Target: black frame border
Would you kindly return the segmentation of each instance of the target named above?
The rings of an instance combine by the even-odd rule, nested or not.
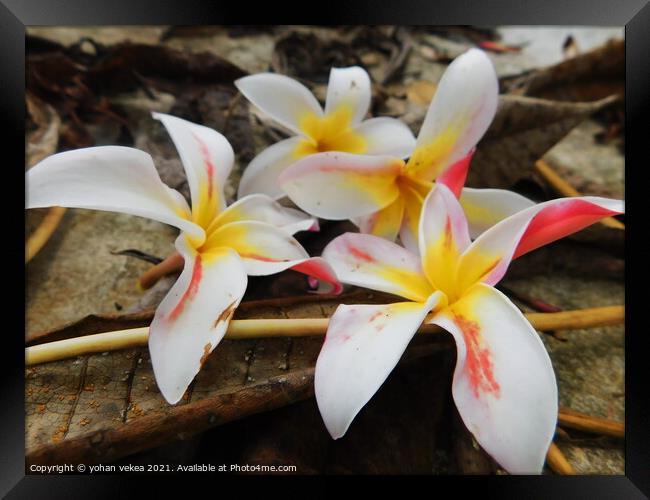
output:
[[[68,25],[317,24],[558,25],[625,26],[626,50],[626,164],[635,166],[626,170],[626,292],[633,282],[648,277],[648,266],[640,259],[650,257],[650,251],[644,248],[635,214],[640,213],[638,198],[627,194],[641,187],[638,170],[647,164],[647,156],[641,159],[650,114],[650,0],[493,0],[489,2],[477,0],[368,0],[335,4],[331,2],[288,4],[283,13],[277,2],[254,5],[213,0],[185,0],[181,3],[170,0],[113,0],[109,2],[86,0],[0,0],[0,119],[4,124],[5,174],[10,173],[7,184],[24,185],[23,169],[24,157],[25,27],[31,25]],[[645,382],[649,371],[643,342],[644,328],[630,328],[642,322],[644,294],[633,291],[626,298],[626,476],[528,477],[406,477],[409,482],[414,480],[454,487],[454,493],[478,492],[482,497],[571,498],[648,498],[650,493],[650,400]],[[24,475],[24,359],[21,353],[25,345],[19,331],[24,331],[24,316],[10,313],[12,326],[4,333],[10,344],[0,351],[4,359],[0,367],[2,390],[0,445],[0,495],[16,498],[71,498],[133,496],[140,492],[150,494],[163,488],[170,494],[171,476],[114,476]],[[24,192],[13,188],[11,206],[6,208],[9,236],[4,248],[5,268],[18,276],[8,283],[22,284],[24,293]],[[25,300],[8,287],[5,299],[17,302],[7,309],[17,312]],[[377,477],[373,482],[383,488],[395,485],[395,478]],[[342,478],[328,478],[328,485],[338,488],[349,481]],[[191,476],[191,483],[213,478],[204,474]],[[309,491],[310,480],[305,491],[311,496],[323,495],[325,490]],[[260,483],[257,477],[247,476],[248,486]],[[221,476],[211,486],[215,489],[228,478]],[[290,477],[293,486],[305,479]],[[181,486],[188,486],[189,481],[181,481]],[[143,490],[141,478],[148,486]]]

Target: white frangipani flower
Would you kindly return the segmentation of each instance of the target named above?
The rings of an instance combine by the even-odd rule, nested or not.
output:
[[[378,155],[388,155],[404,158],[410,155],[415,145],[415,139],[409,128],[397,119],[386,117],[378,117],[364,120],[370,106],[371,96],[371,85],[369,76],[363,68],[355,66],[346,68],[331,68],[324,110],[309,89],[299,82],[287,76],[270,73],[261,73],[238,79],[235,84],[245,97],[275,121],[297,135],[279,142],[262,151],[245,169],[239,187],[239,197],[252,193],[264,193],[276,199],[286,195],[277,182],[278,177],[289,165],[306,156],[325,151],[336,151],[359,154]]]

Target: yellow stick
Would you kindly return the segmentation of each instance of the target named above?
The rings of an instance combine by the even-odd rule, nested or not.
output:
[[[171,273],[182,270],[184,263],[183,257],[177,252],[175,252],[161,262],[152,267],[141,276],[138,282],[138,287],[143,291],[148,289],[155,285],[160,278]]]
[[[621,305],[586,309],[565,311],[554,313],[527,313],[526,317],[536,329],[544,331],[566,329],[577,329],[618,324],[623,323],[625,315],[625,308]]]
[[[29,237],[26,244],[25,263],[29,262],[41,249],[49,239],[58,226],[66,210],[64,207],[51,207],[39,226]]]
[[[552,470],[556,473],[562,475],[576,475],[575,471],[559,448],[555,443],[551,443],[550,447],[547,454],[547,463]]]
[[[26,365],[31,365],[59,360],[84,354],[110,351],[146,345],[148,338],[149,327],[138,328],[84,336],[37,345],[25,349]],[[281,337],[297,337],[325,335],[330,318],[310,318],[306,319],[263,319],[231,320],[226,335],[227,339],[239,339]],[[526,317],[536,329],[543,330],[572,329],[621,323],[624,318],[624,306],[611,306],[607,307],[550,313],[527,313]],[[434,325],[424,325],[419,328],[418,333],[433,334],[445,331]]]
[[[567,410],[560,409],[558,420],[559,425],[568,428],[595,433],[618,438],[625,438],[625,427],[623,423],[601,418],[591,416]]]
[[[538,172],[558,193],[569,197],[582,196],[576,189],[567,182],[546,162],[540,159],[535,163],[535,167]],[[625,230],[625,225],[611,216],[600,221],[600,223],[606,226],[617,229]]]

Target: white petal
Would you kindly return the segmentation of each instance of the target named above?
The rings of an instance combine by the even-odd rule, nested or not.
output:
[[[302,135],[301,122],[304,118],[313,114],[319,117],[323,116],[323,111],[320,105],[309,89],[297,81],[284,75],[269,73],[261,73],[241,78],[235,81],[235,85],[246,98],[277,122],[297,133]]]
[[[358,66],[343,68],[331,68],[327,90],[325,110],[326,114],[337,111],[342,107],[345,107],[351,111],[352,121],[350,122],[354,125],[361,122],[368,111],[370,106],[371,94],[371,83],[368,73],[362,68]]]
[[[26,172],[26,208],[57,206],[92,209],[125,213],[145,217],[178,227],[200,240],[205,236],[203,230],[188,220],[187,204],[181,200],[180,194],[167,187],[160,179],[150,155],[137,149],[117,146],[102,146],[68,151],[46,158]]]
[[[536,203],[535,202],[513,191],[498,189],[485,189],[463,188],[459,200],[467,218],[469,226],[470,237],[473,239],[477,238],[480,234],[507,217],[532,206]]]
[[[176,247],[183,256],[185,262],[182,274],[157,309],[150,328],[149,347],[155,378],[161,392],[170,405],[178,402],[208,356],[225,335],[231,317],[243,297],[247,284],[247,276],[241,260],[233,250],[222,247],[209,253],[196,254],[187,244],[182,234],[177,240]]]
[[[523,315],[502,293],[486,285],[480,284],[472,288],[462,299],[436,315],[431,321],[452,333],[457,345],[457,359],[452,388],[452,393],[459,412],[466,426],[486,452],[510,473],[525,474],[541,474],[546,454],[555,431],[558,408],[556,382],[552,365],[546,350],[537,333]]]
[[[234,250],[238,253],[244,263],[248,275],[262,275],[271,274],[264,272],[267,264],[280,263],[300,259],[309,258],[308,254],[297,241],[286,231],[263,222],[249,221],[232,222],[224,225],[209,234],[203,247],[214,248],[225,246]]]
[[[400,158],[406,158],[411,155],[415,147],[415,137],[407,125],[397,119],[385,117],[367,119],[355,127],[355,132],[363,136],[366,141],[366,154],[375,155],[388,155]]]
[[[260,193],[265,194],[277,200],[286,195],[278,183],[278,177],[288,166],[297,161],[296,148],[304,139],[300,137],[292,137],[272,145],[265,149],[256,156],[243,171],[238,190],[238,198],[255,193]]]
[[[308,213],[325,219],[340,220],[370,214],[388,205],[396,199],[400,193],[395,180],[401,171],[403,164],[402,160],[387,156],[374,156],[335,152],[325,152],[304,157],[286,169],[281,175],[279,181],[280,185],[295,204]]]
[[[422,271],[419,257],[396,244],[385,239],[372,235],[353,233],[347,233],[336,238],[327,245],[322,255],[330,264],[341,281],[350,284],[401,296],[411,300],[424,302],[433,290]]]
[[[161,121],[170,135],[181,158],[187,177],[191,195],[193,212],[197,211],[200,203],[209,203],[208,200],[201,201],[202,189],[208,199],[214,197],[218,201],[215,205],[217,211],[225,206],[225,202],[223,194],[223,186],[232,168],[234,160],[234,153],[232,147],[224,136],[213,129],[173,116],[160,113],[152,113],[153,117]],[[210,216],[216,215],[211,210]]]
[[[432,180],[447,167],[468,154],[485,133],[495,114],[498,101],[498,81],[493,65],[484,52],[478,49],[470,49],[452,62],[442,76],[419,133],[415,151],[408,166],[420,174],[424,180]]]
[[[282,229],[290,234],[302,231],[319,229],[317,220],[298,210],[289,207],[285,207],[281,205],[268,196],[261,194],[253,194],[243,197],[231,205],[223,212],[219,216],[214,224],[224,225],[231,222],[242,221],[255,221],[264,222]]]
[[[427,298],[426,303],[407,302],[385,305],[340,305],[331,317],[326,337],[315,367],[315,395],[320,412],[326,427],[334,440],[342,437],[357,414],[376,392],[396,365],[410,341],[427,314],[443,296],[439,291]]]

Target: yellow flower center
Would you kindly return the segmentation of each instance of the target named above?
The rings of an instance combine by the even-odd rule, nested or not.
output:
[[[341,105],[335,110],[322,117],[320,117],[313,113],[309,113],[300,120],[300,128],[307,137],[300,142],[294,151],[294,155],[296,158],[320,152],[337,151],[359,154],[365,153],[367,149],[367,144],[364,137],[352,129],[352,109],[348,106]]]
[[[430,142],[417,147],[408,161],[405,169],[415,178],[423,180],[432,181],[449,165],[449,160],[454,150],[455,145],[458,140],[463,129],[461,125],[455,124],[438,133],[435,138]]]

